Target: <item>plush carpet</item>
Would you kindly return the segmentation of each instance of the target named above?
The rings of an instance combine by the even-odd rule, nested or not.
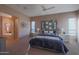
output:
[[[54,51],[50,51],[42,49],[34,48],[32,48],[28,49],[29,45],[29,42],[30,38],[25,36],[26,37],[24,37],[18,40],[20,41],[16,44],[13,44],[15,45],[8,49],[8,51],[10,53],[4,53],[5,56],[5,54],[8,55],[62,55],[62,54]],[[79,43],[75,41],[74,42],[74,43],[65,42],[65,44],[69,50],[69,52],[65,55],[79,55]]]

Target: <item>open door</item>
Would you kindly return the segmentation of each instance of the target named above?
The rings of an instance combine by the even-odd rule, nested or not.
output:
[[[2,17],[2,36],[7,38],[8,39],[14,39],[14,19],[13,21],[11,17]]]
[[[2,16],[2,38],[3,36],[6,40],[6,46],[9,47],[13,45],[13,43],[14,45],[16,41],[17,43],[18,35],[18,26],[17,21],[18,23],[17,19],[18,21],[17,17],[13,16],[12,17],[8,17]]]

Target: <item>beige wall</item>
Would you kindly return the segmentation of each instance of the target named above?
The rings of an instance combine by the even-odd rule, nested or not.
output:
[[[34,18],[36,22],[36,28],[40,28],[41,30],[41,21],[44,20],[49,20],[53,19],[53,18],[57,20],[57,28],[61,30],[63,28],[66,33],[68,32],[68,19],[70,18],[74,18],[72,17],[76,18],[76,13],[74,12],[69,12],[67,13],[63,13],[50,15],[42,16],[30,17],[33,18]]]
[[[58,27],[61,31],[62,27],[67,34],[68,32],[68,19],[71,18],[76,18],[76,13],[72,12],[73,13],[67,13],[59,14],[55,15],[55,17],[57,21],[57,29]]]
[[[67,34],[68,26],[68,22],[67,22],[69,18],[73,18],[72,17],[76,18],[76,13],[74,12],[68,12],[70,13],[66,13],[56,14],[43,16],[38,16],[34,17],[34,20],[36,20],[36,28],[41,28],[41,21],[44,20],[50,20],[50,18],[55,18],[57,21],[57,28],[61,29],[62,27]],[[17,11],[14,10],[6,6],[0,5],[0,12],[2,12],[6,13],[10,15],[17,16],[19,17],[19,24],[18,22],[19,28],[19,37],[22,37],[26,35],[29,35],[30,29],[30,21],[29,17],[26,16]],[[21,24],[23,22],[27,25],[23,28],[21,25]]]
[[[17,11],[14,10],[4,5],[0,5],[0,12],[2,12],[8,14],[12,16],[17,16],[19,19],[18,26],[19,24],[19,34],[18,32],[20,38],[21,37],[22,37],[26,35],[29,35],[30,29],[30,21],[29,17],[26,16]],[[22,27],[21,24],[23,22],[27,25],[24,27]]]

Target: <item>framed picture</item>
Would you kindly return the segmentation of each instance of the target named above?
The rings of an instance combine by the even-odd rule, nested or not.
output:
[[[46,21],[46,24],[48,24],[48,21]]]

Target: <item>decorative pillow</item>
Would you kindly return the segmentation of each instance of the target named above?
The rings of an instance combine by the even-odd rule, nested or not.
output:
[[[49,34],[54,34],[53,31],[49,31]]]
[[[48,31],[44,31],[44,34],[48,34]]]

